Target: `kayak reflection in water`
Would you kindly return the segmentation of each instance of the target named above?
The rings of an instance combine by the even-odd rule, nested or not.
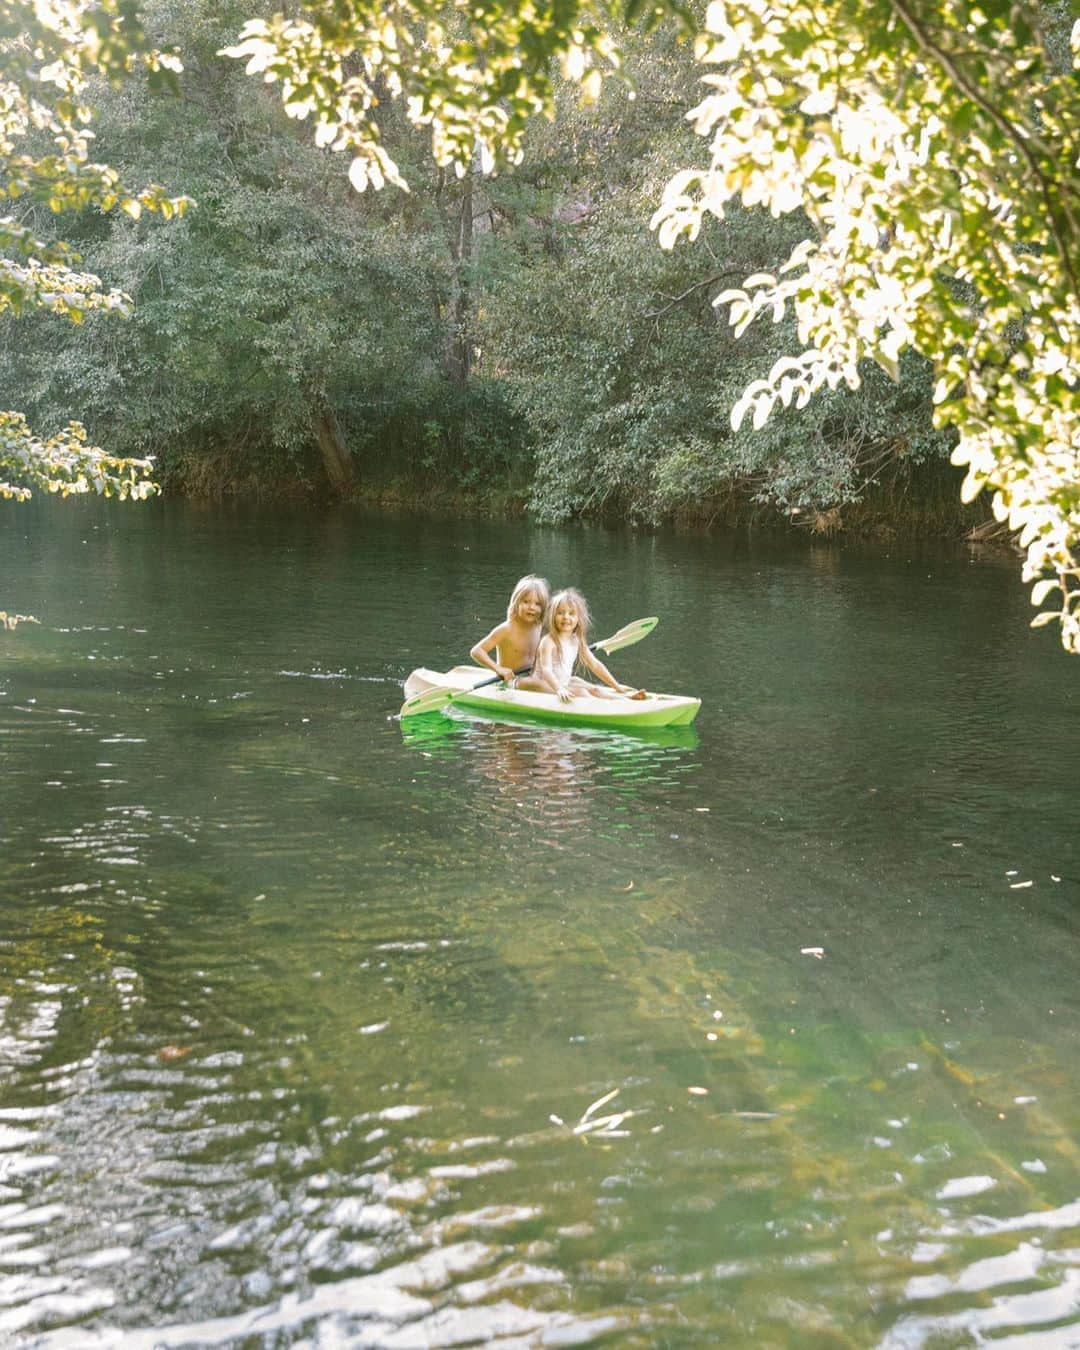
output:
[[[544,617],[544,631],[538,646],[533,677],[543,692],[555,694],[562,702],[567,703],[578,697],[646,699],[649,695],[643,690],[621,685],[602,662],[590,650],[588,644],[590,617],[584,597],[576,589],[566,588],[552,597]],[[575,664],[580,663],[610,687],[603,689],[574,675]]]

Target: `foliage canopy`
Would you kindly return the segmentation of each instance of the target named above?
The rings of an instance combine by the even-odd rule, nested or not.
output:
[[[765,378],[749,385],[731,411],[734,427],[747,415],[761,428],[777,405],[802,407],[820,389],[859,385],[861,361],[869,358],[895,377],[901,351],[912,348],[933,363],[938,422],[959,432],[953,462],[967,466],[965,498],[989,486],[996,516],[1019,532],[1036,605],[1057,591],[1060,605],[1035,623],[1060,618],[1065,647],[1080,652],[1080,296],[1080,98],[1075,77],[1054,49],[1053,9],[990,1],[910,5],[909,0],[854,0],[825,4],[803,0],[737,1],[711,4],[698,55],[718,70],[705,78],[710,92],[692,113],[697,131],[710,140],[708,168],[684,170],[671,181],[655,220],[664,246],[698,232],[704,213],[722,218],[731,200],[765,207],[775,216],[802,211],[816,229],[774,274],[757,274],[717,297],[738,334],[761,315],[795,314],[802,351],[782,357]]]
[[[217,55],[251,12],[248,0],[144,0],[148,38],[161,48],[176,45],[185,67],[179,98],[155,98],[142,80],[94,90],[96,149],[128,181],[157,177],[196,196],[200,208],[165,230],[121,212],[70,214],[58,224],[92,269],[132,296],[134,317],[121,325],[102,313],[60,328],[45,315],[0,324],[0,399],[18,397],[33,427],[60,431],[71,408],[85,409],[91,438],[117,455],[152,456],[162,484],[208,497],[359,490],[369,497],[527,497],[531,513],[548,521],[584,516],[649,521],[784,513],[814,529],[841,527],[869,494],[913,520],[944,509],[933,497],[950,438],[930,428],[929,377],[915,360],[898,386],[877,370],[858,392],[842,388],[757,430],[729,428],[728,410],[748,381],[765,372],[794,340],[794,321],[760,327],[736,343],[709,302],[718,287],[781,264],[804,227],[794,216],[772,221],[740,208],[707,225],[694,249],[662,251],[647,226],[664,184],[698,148],[692,128],[677,114],[694,101],[698,74],[691,49],[672,29],[623,35],[623,69],[595,104],[581,105],[578,86],[555,75],[556,119],[532,121],[515,170],[488,177],[439,169],[400,102],[380,105],[380,136],[411,185],[410,195],[353,192],[335,157],[313,145],[263,86]],[[343,487],[329,478],[324,439],[336,426],[352,480]]]
[[[476,155],[487,172],[501,162],[520,163],[525,129],[535,115],[554,116],[556,99],[553,67],[556,59],[564,78],[578,83],[586,100],[596,101],[605,75],[620,69],[623,57],[616,36],[620,27],[643,21],[647,27],[673,15],[691,32],[694,20],[684,0],[446,0],[400,0],[389,6],[378,0],[308,0],[299,13],[249,21],[227,55],[247,59],[247,72],[281,84],[284,107],[292,118],[314,120],[316,143],[352,153],[350,176],[355,187],[407,184],[381,140],[376,111],[386,97],[403,100],[411,124],[429,130],[435,163],[463,169]]]
[[[156,184],[139,190],[127,186],[112,167],[91,161],[91,113],[85,102],[88,80],[95,74],[115,81],[141,62],[153,86],[168,86],[180,65],[173,56],[154,51],[148,44],[134,5],[127,0],[103,0],[94,4],[0,0],[0,193],[18,213],[0,217],[0,314],[43,310],[79,323],[94,310],[128,315],[131,301],[120,291],[104,288],[97,275],[77,270],[78,256],[70,246],[47,236],[35,225],[40,216],[75,210],[123,211],[136,218],[146,209],[169,218],[189,205],[186,197],[170,197]],[[91,491],[123,497],[145,497],[154,491],[147,462],[111,456],[88,444],[82,424],[72,422],[60,436],[36,437],[21,413],[0,413],[0,497],[26,498],[34,486],[64,494]]]

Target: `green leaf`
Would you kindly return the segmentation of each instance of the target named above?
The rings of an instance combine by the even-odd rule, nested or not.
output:
[[[1033,587],[1031,593],[1031,605],[1036,606],[1041,605],[1052,591],[1059,589],[1060,584],[1057,578],[1039,580]]]

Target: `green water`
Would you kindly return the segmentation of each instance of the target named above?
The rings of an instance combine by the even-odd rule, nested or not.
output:
[[[0,640],[0,1342],[37,1347],[593,1345],[802,1347],[1080,1346],[1080,1212],[1077,784],[1080,780],[1080,665],[1025,625],[1030,612],[1013,563],[899,546],[887,553],[719,540],[193,509],[38,503],[1,508],[0,604],[41,618]],[[586,590],[601,634],[655,612],[657,633],[610,661],[625,680],[705,699],[693,729],[635,737],[437,716],[399,725],[400,682],[414,665],[452,665],[499,616],[513,580],[529,569]]]

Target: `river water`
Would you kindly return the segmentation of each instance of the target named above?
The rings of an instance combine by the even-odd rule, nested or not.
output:
[[[0,1343],[34,1347],[281,1346],[1080,1346],[1080,1000],[1078,996],[1080,671],[1048,630],[1033,633],[1016,563],[903,545],[877,552],[723,539],[209,509],[39,502],[2,508],[0,605],[41,619],[0,638]],[[515,578],[532,569],[587,591],[601,635],[648,613],[662,616],[655,634],[609,662],[622,678],[705,700],[695,728],[637,737],[444,717],[399,724],[400,682],[414,665],[452,665],[498,617]]]

